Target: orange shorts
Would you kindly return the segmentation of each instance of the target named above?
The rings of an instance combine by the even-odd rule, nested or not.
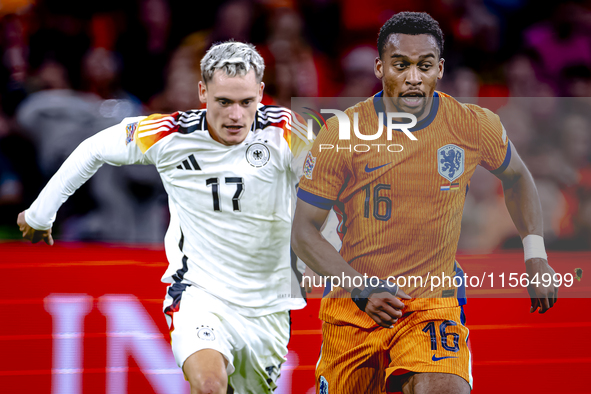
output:
[[[412,312],[399,319],[392,329],[375,326],[369,329],[346,325],[335,325],[324,322],[322,327],[323,339],[320,358],[316,370],[316,391],[320,394],[336,393],[340,394],[375,393],[384,393],[396,386],[397,377],[410,372],[450,373],[462,377],[472,386],[471,366],[472,361],[468,343],[469,330],[463,325],[465,321],[462,306],[443,308]]]

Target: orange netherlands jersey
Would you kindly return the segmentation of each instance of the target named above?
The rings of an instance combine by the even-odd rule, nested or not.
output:
[[[413,141],[401,131],[393,130],[390,141],[385,129],[379,138],[371,141],[361,139],[353,132],[354,112],[358,113],[359,132],[372,136],[378,129],[380,111],[386,116],[381,93],[346,110],[352,128],[349,140],[339,139],[338,117],[330,118],[316,140],[304,163],[304,174],[299,185],[298,198],[323,209],[334,208],[340,218],[339,231],[342,241],[341,256],[360,273],[385,279],[390,276],[399,278],[402,289],[414,299],[406,303],[408,311],[458,305],[458,296],[463,299],[462,288],[451,287],[448,280],[431,291],[432,277],[463,275],[455,260],[463,209],[470,178],[478,164],[495,173],[500,173],[508,166],[511,154],[509,141],[498,116],[490,111],[471,104],[462,104],[444,93],[436,92],[430,113],[410,130],[417,140]],[[322,302],[320,318],[333,324],[346,323],[369,327],[376,323],[358,309],[344,289],[336,288]]]

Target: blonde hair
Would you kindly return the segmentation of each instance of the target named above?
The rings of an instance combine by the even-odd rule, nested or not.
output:
[[[201,62],[201,70],[203,81],[206,83],[212,80],[214,72],[219,69],[223,70],[230,77],[247,74],[251,68],[254,69],[256,78],[259,83],[262,79],[265,66],[263,59],[252,44],[232,41],[228,41],[222,43],[214,44],[206,53]]]

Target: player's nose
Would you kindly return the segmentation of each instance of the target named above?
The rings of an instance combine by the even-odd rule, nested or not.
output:
[[[406,80],[406,84],[411,85],[420,85],[422,82],[421,74],[419,69],[415,66],[411,66],[408,71],[407,77]]]
[[[233,121],[237,121],[241,119],[242,115],[242,108],[237,104],[233,104],[229,109],[229,118]]]

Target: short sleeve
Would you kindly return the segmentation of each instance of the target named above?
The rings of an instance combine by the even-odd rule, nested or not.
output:
[[[509,164],[511,156],[510,146],[506,131],[501,122],[498,116],[488,109],[476,108],[476,113],[480,127],[479,164],[488,170],[495,174],[501,173],[506,169]]]
[[[335,116],[327,121],[326,126],[322,128],[318,136],[315,140],[312,148],[306,155],[303,165],[303,175],[300,181],[298,197],[306,202],[319,208],[328,210],[331,209],[339,194],[345,182],[347,171],[346,163],[347,151],[343,150],[337,151],[339,141],[338,136],[338,121]]]

